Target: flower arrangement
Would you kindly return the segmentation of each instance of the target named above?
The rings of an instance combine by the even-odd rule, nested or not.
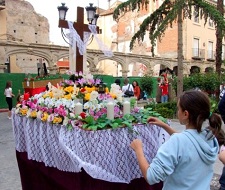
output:
[[[84,75],[80,72],[71,75],[70,79],[63,82],[55,87],[49,83],[48,86],[49,90],[35,95],[28,100],[23,102],[16,107],[15,113],[24,116],[34,119],[38,119],[44,122],[49,122],[55,124],[61,124],[69,128],[78,127],[88,130],[95,130],[111,128],[116,128],[126,126],[131,128],[134,122],[143,124],[147,123],[147,119],[150,115],[159,117],[163,120],[164,119],[150,108],[146,109],[141,109],[132,105],[130,114],[123,114],[122,107],[123,109],[123,94],[118,85],[112,83],[110,91],[107,88],[103,94],[96,91],[96,86],[102,81],[98,79],[93,79],[93,76],[89,74]],[[113,102],[114,106],[114,119],[107,119],[107,104],[109,100]],[[82,112],[77,112],[76,105],[80,98],[84,101]],[[134,102],[134,98],[129,101]]]

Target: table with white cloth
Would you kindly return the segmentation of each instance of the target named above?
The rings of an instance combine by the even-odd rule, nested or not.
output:
[[[153,189],[157,190],[161,189],[162,183],[151,186],[145,182],[140,170],[134,151],[130,148],[130,144],[133,139],[138,138],[142,140],[145,155],[149,163],[155,155],[160,145],[159,140],[161,130],[158,126],[140,125],[135,125],[132,130],[126,127],[93,131],[84,130],[78,127],[73,127],[73,129],[68,129],[66,126],[53,124],[30,118],[21,116],[13,113],[13,127],[18,165],[20,172],[21,181],[23,190],[28,190],[44,189],[48,190],[53,189],[65,190],[70,189],[98,189],[96,190],[105,189]]]

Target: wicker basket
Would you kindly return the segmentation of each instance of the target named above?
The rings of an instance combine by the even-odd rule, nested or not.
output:
[[[57,83],[61,83],[59,82],[63,81],[63,78],[59,78],[61,79],[52,79],[46,80],[34,81],[30,81],[22,82],[23,89],[24,88],[35,88],[46,87],[46,85],[50,82],[52,85],[57,86]]]

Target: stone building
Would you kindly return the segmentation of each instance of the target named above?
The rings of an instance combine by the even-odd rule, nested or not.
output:
[[[163,0],[150,0],[147,10],[144,8],[139,11],[135,11],[124,14],[117,20],[113,20],[113,10],[122,2],[118,1],[114,1],[107,10],[98,9],[97,11],[100,15],[97,25],[101,28],[102,33],[98,35],[102,42],[112,50],[112,51],[119,56],[110,58],[100,56],[95,50],[100,49],[94,39],[88,46],[89,53],[92,52],[87,60],[91,69],[96,73],[101,74],[107,74],[115,76],[141,76],[150,70],[153,76],[158,76],[163,69],[168,69],[176,73],[177,67],[177,26],[175,22],[172,28],[168,28],[161,42],[157,42],[155,53],[156,57],[153,58],[151,52],[151,45],[147,32],[143,42],[136,43],[131,52],[129,47],[131,38],[138,30],[140,25],[146,17],[154,11],[162,4]],[[46,18],[36,13],[30,3],[20,0],[0,0],[6,4],[0,6],[0,40],[8,40],[17,43],[49,44],[49,25]],[[196,70],[200,70],[201,73],[215,68],[215,53],[216,43],[215,28],[210,20],[204,25],[204,21],[199,18],[194,7],[192,20],[184,20],[183,25],[183,36],[184,74],[188,75]],[[40,57],[31,56],[32,51],[27,54],[22,54],[21,51],[10,56],[10,60],[6,58],[3,64],[7,63],[10,73],[22,72],[37,73],[37,63]],[[3,47],[0,47],[0,60],[4,60]],[[60,59],[55,54],[54,64]],[[223,43],[223,59],[224,55],[225,43]],[[209,0],[214,6],[216,2]],[[40,59],[43,63],[46,60]],[[129,59],[127,55],[130,55]]]
[[[29,2],[22,0],[1,0],[2,4],[0,11],[0,40],[5,40],[14,41],[17,43],[30,43],[45,44],[49,44],[49,24],[47,18],[35,12],[34,8]],[[20,53],[12,55],[9,57],[4,57],[3,48],[4,47],[0,47],[0,60],[5,60],[5,63],[9,72],[14,73],[37,73],[37,63],[42,62],[46,62],[39,57],[31,55]]]
[[[115,22],[112,17],[115,7],[122,2],[117,1],[109,9],[101,13],[98,23],[103,29],[103,41],[115,51],[121,52],[127,54],[131,53],[151,56],[151,45],[147,31],[143,41],[135,44],[131,52],[129,48],[130,41],[132,37],[138,29],[143,20],[159,7],[162,4],[163,0],[157,0],[154,2],[151,0],[149,2],[148,9],[142,9],[139,11],[131,11],[124,14]],[[200,18],[196,8],[193,6],[192,14],[193,14],[192,19],[185,19],[183,23],[183,38],[184,74],[188,75],[192,72],[198,70],[201,72],[205,72],[209,70],[215,69],[216,30],[212,20],[209,19],[205,26],[204,24],[204,20]],[[168,68],[176,73],[177,71],[177,64],[174,64],[174,60],[177,60],[177,48],[178,38],[177,23],[173,23],[173,28],[168,28],[165,33],[161,41],[157,41],[155,52],[155,56],[158,57],[165,58],[165,61],[162,61],[161,64],[153,64],[153,75],[158,77],[159,71]],[[130,62],[127,68],[129,69],[128,76],[136,76],[144,73],[146,68],[144,64],[137,62]],[[112,64],[105,61],[99,67],[106,68],[110,66],[107,65],[112,65],[108,70],[113,71],[112,67],[118,70],[118,64],[117,68]],[[222,61],[225,59],[225,43],[223,39]],[[211,0],[206,0],[213,5],[216,6],[216,2]],[[172,62],[166,59],[168,58],[172,60]],[[110,26],[106,23],[111,23]]]

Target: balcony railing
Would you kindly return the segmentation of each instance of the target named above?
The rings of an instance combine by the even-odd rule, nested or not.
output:
[[[192,59],[195,59],[200,60],[205,59],[205,50],[204,49],[194,48],[192,50]]]
[[[209,50],[208,51],[207,56],[207,60],[210,61],[215,61],[215,51]]]

